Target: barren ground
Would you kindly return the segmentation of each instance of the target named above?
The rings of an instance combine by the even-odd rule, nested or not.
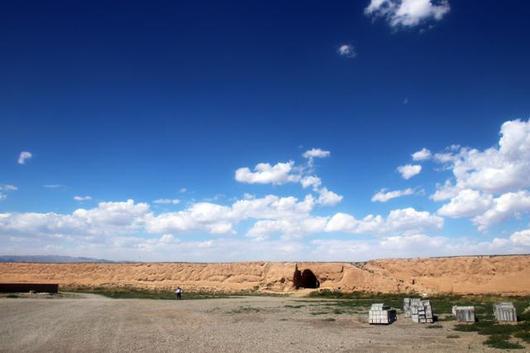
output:
[[[320,263],[316,262],[302,263],[272,262],[214,263],[100,263],[58,264],[34,263],[0,263],[0,282],[24,282],[57,283],[63,288],[93,288],[102,287],[113,288],[120,287],[165,290],[180,286],[190,291],[250,292],[248,291],[286,293],[293,290],[292,280],[295,267],[312,270],[319,280],[322,288],[350,292],[354,291],[380,293],[473,294],[499,294],[530,295],[530,277],[527,272],[530,267],[530,256],[479,256],[444,258],[374,260],[363,263]]]
[[[386,352],[502,352],[485,346],[481,343],[485,338],[474,333],[452,331],[453,322],[441,322],[442,328],[430,328],[426,325],[416,324],[403,317],[390,326],[371,326],[366,323],[365,309],[360,308],[358,313],[336,314],[323,311],[326,300],[277,297],[244,297],[223,299],[187,300],[110,299],[94,295],[74,295],[70,298],[51,299],[41,298],[0,298],[0,352],[185,352],[189,353],[236,352]],[[527,344],[525,349],[518,352],[530,351]]]

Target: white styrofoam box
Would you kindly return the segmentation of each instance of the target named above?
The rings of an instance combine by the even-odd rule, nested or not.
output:
[[[453,306],[452,311],[457,321],[462,322],[475,322],[475,310],[474,306]]]
[[[497,321],[504,322],[517,322],[517,317],[516,310],[512,302],[504,302],[502,303],[495,304],[494,309],[494,314]]]
[[[383,304],[372,304],[371,308],[369,311],[369,324],[389,324],[396,320],[396,315],[395,310],[391,309]]]

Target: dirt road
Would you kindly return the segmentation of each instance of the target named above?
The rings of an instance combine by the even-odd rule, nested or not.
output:
[[[414,352],[496,352],[481,344],[484,338],[472,333],[457,332],[458,337],[450,339],[452,323],[442,322],[443,328],[428,328],[403,319],[389,326],[371,326],[366,323],[364,314],[334,314],[320,310],[322,301],[312,301],[294,298],[252,297],[203,300],[183,300],[109,299],[93,295],[80,298],[42,299],[0,299],[0,352],[183,352],[190,353],[245,352]]]

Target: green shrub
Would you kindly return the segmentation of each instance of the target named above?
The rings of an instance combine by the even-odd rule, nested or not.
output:
[[[511,342],[509,341],[510,337],[509,335],[505,335],[502,334],[498,335],[493,335],[488,338],[484,343],[486,345],[493,348],[504,349],[522,349],[525,348],[521,345],[517,343]]]
[[[530,331],[521,331],[514,334],[515,337],[519,338],[528,343],[530,343]]]

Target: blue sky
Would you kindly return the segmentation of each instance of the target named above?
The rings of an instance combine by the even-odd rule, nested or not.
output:
[[[8,254],[57,254],[129,260],[208,261],[269,260],[363,260],[368,258],[495,253],[528,253],[530,249],[530,115],[530,46],[529,3],[513,0],[501,6],[495,1],[376,0],[321,2],[317,1],[195,2],[37,2],[28,1],[0,4],[0,252]]]

